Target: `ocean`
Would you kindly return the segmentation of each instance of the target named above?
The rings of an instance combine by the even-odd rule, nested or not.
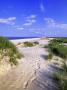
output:
[[[67,38],[67,37],[48,37],[42,36],[44,37],[39,36],[41,37],[5,37],[10,40],[22,39],[27,39],[38,38],[44,38],[42,37],[47,38]]]
[[[8,38],[10,40],[21,39],[25,39],[36,38],[41,38],[39,37],[5,37]]]

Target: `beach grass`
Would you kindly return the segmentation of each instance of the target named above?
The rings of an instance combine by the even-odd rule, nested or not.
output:
[[[48,54],[48,59],[52,60],[51,59],[53,58],[53,54],[51,53]]]
[[[27,41],[22,44],[26,47],[31,47],[39,44],[40,43],[36,41],[32,42]]]
[[[49,47],[49,48],[52,53],[65,59],[66,57],[67,59],[67,46],[66,46],[59,42],[55,41],[55,38],[54,40],[50,42]],[[65,40],[66,40],[66,39],[65,38]]]
[[[0,53],[2,57],[7,56],[9,57],[9,62],[12,64],[16,65],[18,63],[17,59],[20,59],[22,56],[18,51],[15,45],[6,38],[4,37],[0,37]]]
[[[58,70],[58,72],[54,73],[54,77],[56,81],[57,80],[59,86],[59,90],[67,90],[67,62],[66,64],[67,60],[67,46],[63,45],[63,43],[67,43],[67,38],[58,38],[51,40],[50,44],[48,46],[50,50],[49,49],[50,53],[51,53],[62,58],[63,58],[62,70]]]
[[[54,42],[65,43],[67,43],[67,38],[57,38],[50,41]]]
[[[36,41],[32,42],[35,44],[33,45],[38,45],[40,43]]]
[[[67,71],[66,73],[63,69],[63,71],[59,71],[55,73],[54,74],[54,78],[57,82],[59,87],[59,90],[67,90]]]
[[[30,47],[34,46],[32,42],[29,42],[27,41],[23,43],[25,47]]]

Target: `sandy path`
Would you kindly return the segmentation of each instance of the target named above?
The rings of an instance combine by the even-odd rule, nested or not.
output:
[[[46,58],[48,53],[44,48],[41,47],[45,44],[45,45],[49,42],[42,40],[40,40],[40,47],[39,45],[37,46],[32,47],[28,48],[29,47],[25,48],[19,47],[20,52],[24,54],[25,58],[24,56],[24,59],[22,59],[18,66],[12,68],[6,75],[1,78],[0,79],[0,90],[57,90],[56,88],[56,84],[53,79],[52,74],[54,67],[54,65],[53,64],[48,62]]]

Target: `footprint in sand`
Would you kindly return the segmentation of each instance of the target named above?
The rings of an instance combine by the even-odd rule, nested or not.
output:
[[[37,72],[35,69],[34,74],[36,77]]]
[[[28,81],[27,81],[23,84],[23,88],[26,89],[28,86]]]
[[[31,82],[33,82],[36,78],[36,77],[35,75],[32,79],[31,77]]]
[[[40,65],[41,64],[37,63],[38,69],[40,69]]]

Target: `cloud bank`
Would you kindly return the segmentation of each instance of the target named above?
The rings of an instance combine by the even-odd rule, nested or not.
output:
[[[12,25],[15,24],[16,17],[10,17],[8,18],[0,18],[0,24],[8,24]]]
[[[59,23],[54,20],[55,19],[49,18],[44,18],[45,21],[48,27],[56,28],[61,29],[67,29],[67,24],[65,23]]]
[[[31,15],[27,17],[26,18],[25,23],[22,25],[26,26],[29,26],[36,22],[36,15]]]

